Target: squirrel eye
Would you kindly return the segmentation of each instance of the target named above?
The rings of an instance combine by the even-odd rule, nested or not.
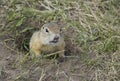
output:
[[[47,32],[49,32],[47,28],[46,31]]]

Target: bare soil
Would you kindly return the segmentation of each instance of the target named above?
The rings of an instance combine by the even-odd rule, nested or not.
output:
[[[14,63],[15,59],[17,56],[18,55],[14,55],[16,54],[5,47],[2,41],[4,40],[1,38],[0,39],[0,81],[13,81],[13,78],[17,76],[15,75],[19,73],[20,72],[16,69],[12,69],[11,65],[12,67],[12,63]]]
[[[1,37],[0,40],[0,81],[79,81],[89,79],[89,77],[90,75],[88,74],[86,66],[83,64],[79,57],[80,56],[75,55],[71,56],[67,56],[63,62],[61,62],[57,63],[54,59],[54,61],[49,59],[42,59],[38,61],[35,61],[31,60],[28,58],[25,62],[21,63],[25,55],[19,52],[18,54],[15,50],[11,50],[13,49],[8,47],[11,45],[9,43],[6,45],[3,40],[4,40],[4,37]]]

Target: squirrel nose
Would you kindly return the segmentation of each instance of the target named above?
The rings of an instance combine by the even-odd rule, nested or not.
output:
[[[59,38],[59,36],[55,36],[54,39],[54,40],[58,40]]]

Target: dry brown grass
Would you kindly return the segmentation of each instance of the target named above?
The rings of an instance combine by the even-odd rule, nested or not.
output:
[[[78,0],[46,0],[42,1],[36,0],[1,0],[0,3],[0,10],[1,8],[0,15],[0,32],[1,30],[0,36],[7,36],[4,41],[2,41],[7,48],[16,53],[16,57],[20,57],[17,53],[22,51],[22,53],[24,49],[25,55],[21,53],[20,58],[15,59],[16,61],[12,65],[17,69],[19,69],[19,72],[16,77],[13,77],[15,81],[35,81],[33,80],[42,81],[97,81],[119,81],[120,79],[120,26],[120,6],[119,8],[120,3],[119,0],[92,0],[90,1],[86,0],[82,1]],[[31,59],[28,53],[29,48],[28,47],[29,40],[33,32],[37,30],[45,23],[49,22],[51,21],[60,21],[59,25],[63,26],[64,36],[65,34],[66,47],[66,51],[67,55],[65,61],[58,64],[57,65],[56,59]],[[19,52],[17,48],[21,50]]]

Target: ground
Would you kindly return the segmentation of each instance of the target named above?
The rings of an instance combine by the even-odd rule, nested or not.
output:
[[[23,56],[22,52],[21,55],[15,52],[16,51],[13,51],[8,48],[9,46],[6,45],[3,40],[4,38],[1,37],[0,40],[0,70],[1,72],[0,77],[0,81],[15,81],[13,80],[18,81],[46,81],[50,80],[48,81],[78,81],[82,80],[87,79],[88,74],[81,68],[83,68],[87,67],[80,62],[80,58],[76,56],[70,57],[69,56],[63,61],[65,62],[60,62],[60,63],[49,61],[51,62],[47,62],[48,59],[44,59],[44,61],[42,60],[38,62],[32,63],[34,62],[30,62],[22,64],[21,67],[17,65],[17,66],[14,67],[14,64],[19,63],[20,59],[21,61],[21,56],[22,54]],[[19,61],[17,61],[18,59]]]
[[[120,81],[120,13],[120,0],[0,0],[0,81]],[[62,29],[62,33],[64,36],[66,45],[65,49],[65,53],[66,57],[64,59],[54,58],[49,59],[47,58],[31,58],[31,55],[29,53],[29,41],[31,36],[33,32],[37,31],[45,24],[54,20]]]

